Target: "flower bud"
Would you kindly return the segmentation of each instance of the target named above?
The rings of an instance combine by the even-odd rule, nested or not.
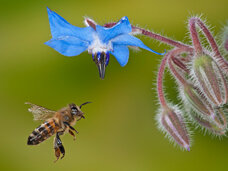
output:
[[[187,84],[183,85],[183,88],[180,88],[182,100],[184,101],[185,105],[185,106],[189,106],[197,113],[203,116],[208,117],[206,116],[211,116],[213,114],[213,110],[211,106],[207,101],[204,96],[200,94],[199,91],[190,84],[186,83]]]
[[[200,94],[199,90],[196,89],[198,88],[194,88],[191,84],[185,84],[183,89],[181,92],[181,96],[185,104],[186,109],[187,108],[190,107],[191,110],[193,110],[196,116],[193,117],[193,119],[197,121],[200,125],[210,130],[212,130],[212,132],[219,132],[222,134],[221,132],[224,132],[226,128],[226,118],[222,110],[218,108],[219,109],[213,109],[213,108],[208,102],[202,94]]]
[[[162,109],[162,112],[158,113],[157,118],[158,123],[160,128],[170,136],[172,140],[173,140],[182,147],[187,150],[190,151],[190,142],[188,132],[185,124],[179,110],[175,107],[172,109],[168,107]]]
[[[227,52],[228,50],[228,35],[225,41],[224,47]]]
[[[190,116],[191,118],[194,122],[195,123],[199,125],[207,130],[212,133],[218,135],[225,135],[226,131],[226,122],[219,121],[219,122],[217,121],[204,118],[201,117],[197,114],[193,112],[190,112]]]
[[[222,38],[223,46],[227,53],[228,51],[228,22],[227,24],[222,31]]]
[[[193,61],[193,68],[192,73],[193,79],[195,82],[196,86],[200,88],[200,90],[212,105],[217,107],[222,105],[226,103],[228,94],[227,91],[227,85],[225,80],[223,74],[217,64],[210,56],[206,55],[196,57]]]
[[[214,109],[215,113],[215,117],[214,118],[217,125],[225,131],[226,131],[227,127],[227,121],[226,117],[222,108],[216,108],[218,109]]]

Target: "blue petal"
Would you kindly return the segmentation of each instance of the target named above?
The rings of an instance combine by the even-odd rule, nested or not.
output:
[[[93,39],[93,33],[95,32],[93,28],[89,27],[82,28],[74,26],[69,23],[63,18],[53,11],[52,11],[48,8],[47,8],[49,20],[51,32],[53,38],[56,38],[60,36],[73,36],[83,40],[90,41],[94,40]]]
[[[122,67],[126,65],[128,63],[129,55],[129,50],[127,46],[123,45],[113,45],[113,52],[112,50],[111,54],[114,55],[117,60]]]
[[[98,25],[96,26],[96,30],[98,34],[99,37],[103,43],[105,43],[109,41],[110,39],[114,39],[113,38],[122,34],[126,34],[131,32],[132,30],[131,25],[127,17],[123,17],[116,25],[110,28],[106,28],[102,26]]]
[[[155,53],[159,55],[164,55],[165,53],[166,52],[162,53],[159,53],[151,49],[145,45],[144,44],[141,40],[135,37],[128,34],[122,34],[124,35],[120,35],[111,40],[110,40],[113,44],[114,45],[118,45],[133,46],[139,47],[147,50],[151,52]]]
[[[68,56],[75,56],[80,54],[88,48],[88,42],[83,41],[75,37],[64,36],[56,39],[54,38],[47,42],[45,44],[51,47],[63,55]]]

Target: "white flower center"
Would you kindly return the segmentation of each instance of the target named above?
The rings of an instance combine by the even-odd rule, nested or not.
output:
[[[113,47],[112,49],[112,45],[110,41],[109,40],[108,44],[104,43],[102,43],[97,34],[94,34],[94,38],[93,42],[89,45],[88,49],[88,53],[97,54],[98,52],[101,53],[103,52],[106,53],[109,51],[112,51]]]

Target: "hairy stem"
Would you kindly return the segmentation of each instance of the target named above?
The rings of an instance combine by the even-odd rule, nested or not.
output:
[[[142,34],[146,36],[154,39],[169,45],[180,48],[190,48],[190,46],[177,41],[172,40],[168,38],[152,32],[139,27],[137,27],[132,25],[132,33]],[[104,26],[108,28],[113,27],[116,23],[114,22],[112,23],[108,23],[104,25]]]
[[[171,51],[167,53],[163,58],[159,68],[157,79],[157,87],[158,97],[161,104],[164,108],[167,108],[167,105],[163,91],[163,80],[164,72],[166,65],[168,59],[170,54],[173,52]]]
[[[190,46],[177,41],[172,40],[168,38],[152,32],[139,27],[132,26],[132,30],[133,34],[135,32],[141,34],[142,34],[149,37],[157,40],[164,43],[175,47],[182,48],[189,48]]]
[[[157,87],[158,97],[160,102],[163,107],[167,107],[167,105],[163,91],[163,82],[164,72],[167,62],[171,57],[179,54],[185,52],[190,52],[194,49],[190,48],[177,48],[170,51],[166,54],[162,60],[162,61],[159,68],[157,79]],[[183,84],[187,83],[186,82],[181,76],[175,69],[173,66],[172,70],[175,76],[177,76],[177,79]]]

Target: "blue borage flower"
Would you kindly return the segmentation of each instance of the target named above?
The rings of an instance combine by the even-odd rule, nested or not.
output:
[[[63,18],[56,13],[47,8],[50,26],[52,37],[53,38],[44,44],[48,45],[57,51],[61,54],[67,56],[76,56],[87,50],[92,55],[93,59],[97,66],[99,71],[100,76],[103,80],[105,73],[105,69],[109,62],[110,54],[114,56],[122,67],[126,65],[128,61],[129,55],[129,51],[128,46],[138,47],[142,48],[159,55],[164,55],[164,53],[159,53],[154,51],[145,45],[144,45],[142,41],[135,37],[129,34],[133,31],[132,30],[131,25],[127,17],[123,17],[117,24],[110,28],[108,28],[98,25],[92,20],[88,18],[85,18],[85,23],[87,27],[81,28],[74,26],[69,23]]]

